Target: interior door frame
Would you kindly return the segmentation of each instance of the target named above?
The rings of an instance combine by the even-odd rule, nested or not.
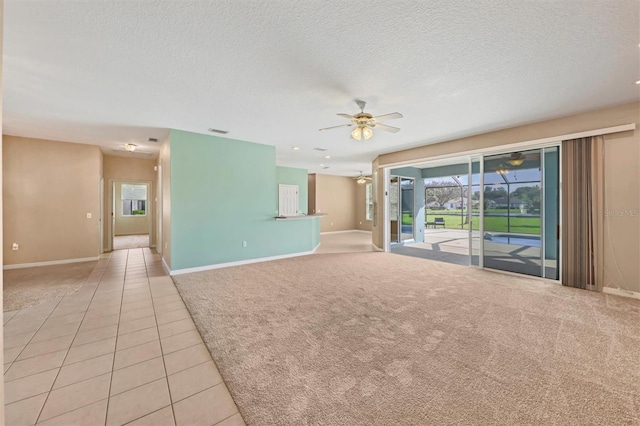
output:
[[[149,248],[153,246],[154,241],[152,241],[153,229],[154,222],[153,215],[155,211],[152,206],[153,204],[152,200],[155,199],[152,195],[154,190],[153,181],[147,180],[123,179],[109,179],[109,200],[110,212],[108,224],[108,230],[107,234],[109,235],[108,246],[108,250],[109,252],[113,251],[113,244],[115,229],[115,187],[116,183],[139,184],[147,184],[148,186],[146,205],[147,214],[149,217],[149,233],[148,231],[149,239]]]

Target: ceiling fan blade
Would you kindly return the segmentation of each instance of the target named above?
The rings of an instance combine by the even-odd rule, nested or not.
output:
[[[338,113],[337,115],[348,119],[350,120],[354,120],[356,118],[351,115],[344,113]]]
[[[350,124],[345,124],[341,125],[328,127],[319,129],[321,131],[323,131],[336,128],[345,127],[349,127],[353,126],[353,123],[348,123]]]
[[[396,112],[392,113],[391,113],[375,117],[373,117],[373,121],[374,119],[376,123],[382,122],[388,120],[403,118],[403,114]]]
[[[377,124],[376,122],[376,124],[372,126],[375,130],[376,129],[387,131],[392,133],[396,133],[401,129],[399,128],[382,124]]]

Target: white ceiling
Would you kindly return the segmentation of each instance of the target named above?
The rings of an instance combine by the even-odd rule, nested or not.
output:
[[[159,146],[146,143],[148,137],[162,138],[171,127],[205,134],[210,127],[230,131],[226,137],[277,146],[277,164],[307,168],[311,171],[356,176],[359,170],[370,171],[370,163],[378,154],[637,100],[640,96],[640,35],[639,0],[583,0],[377,1],[360,2],[340,0],[219,1],[157,0],[95,1],[5,0],[4,31],[4,130],[7,134],[101,145],[107,154],[128,141],[157,152]],[[403,128],[397,135],[377,131],[369,142],[350,140],[348,127],[319,133],[318,129],[347,122],[335,113],[357,113],[356,97],[367,101],[367,111],[375,115],[398,111],[406,116],[389,124]],[[314,147],[328,148],[328,153],[313,151]],[[323,171],[319,163],[331,166]]]

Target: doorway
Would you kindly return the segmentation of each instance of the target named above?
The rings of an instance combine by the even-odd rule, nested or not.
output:
[[[389,189],[391,244],[402,244],[411,242],[415,240],[414,234],[415,224],[415,211],[414,207],[415,201],[415,179],[410,177],[391,176]]]
[[[128,249],[150,247],[150,239],[152,222],[151,217],[151,203],[149,202],[150,186],[150,182],[120,181],[113,181],[112,186],[111,236],[112,240],[112,250]]]

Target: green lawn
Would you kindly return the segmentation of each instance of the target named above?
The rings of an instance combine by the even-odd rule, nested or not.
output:
[[[509,221],[506,216],[485,216],[485,231],[492,232],[507,232],[529,234],[540,234],[541,228],[541,221],[539,217],[511,217]],[[446,229],[469,229],[469,224],[465,222],[466,217],[460,217],[460,210],[428,210],[425,222],[431,222],[435,220],[435,216],[444,218]],[[411,225],[413,221],[409,213],[403,213],[402,220],[402,225]],[[472,216],[472,225],[474,230],[479,230],[479,216]],[[484,213],[489,215],[493,213],[502,214],[506,213],[506,210],[492,209]],[[511,214],[519,214],[521,210],[511,209]],[[480,213],[475,211],[473,213]]]
[[[541,226],[541,221],[539,217],[511,217],[509,222],[505,216],[485,216],[485,226],[484,230],[491,232],[507,232],[531,234],[540,234]],[[428,221],[432,221],[437,217],[442,217],[445,221],[445,228],[450,229],[469,229],[469,224],[464,222],[464,218],[454,215],[448,216],[441,213],[438,215],[428,215]],[[479,230],[479,216],[472,216],[472,225],[474,230]]]

